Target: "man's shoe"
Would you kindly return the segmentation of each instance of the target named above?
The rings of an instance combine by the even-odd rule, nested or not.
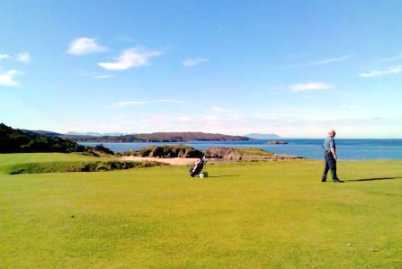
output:
[[[321,179],[321,182],[326,182],[326,179]]]

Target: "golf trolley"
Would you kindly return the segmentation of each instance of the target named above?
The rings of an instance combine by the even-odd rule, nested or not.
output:
[[[205,170],[204,172],[203,170],[205,166],[207,161],[206,160],[205,156],[196,161],[194,165],[193,165],[189,171],[190,176],[194,178],[195,177],[203,178],[208,177],[208,174]]]

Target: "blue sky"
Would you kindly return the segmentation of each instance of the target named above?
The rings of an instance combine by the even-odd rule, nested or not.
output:
[[[289,137],[321,137],[331,128],[336,128],[340,137],[402,137],[402,2],[398,1],[300,1],[190,1],[39,1],[7,1],[0,2],[0,16],[2,23],[0,38],[0,121],[17,128],[53,130],[63,132],[76,131],[123,132],[130,133],[160,131],[198,131],[243,134],[254,132],[267,132]]]

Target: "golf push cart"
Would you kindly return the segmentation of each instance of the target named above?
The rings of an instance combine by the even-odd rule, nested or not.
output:
[[[201,178],[208,177],[208,173],[205,171],[203,171],[207,161],[206,160],[205,156],[199,158],[191,168],[189,171],[191,177],[197,177]]]

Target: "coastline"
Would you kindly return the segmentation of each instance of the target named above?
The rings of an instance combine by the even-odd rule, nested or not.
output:
[[[199,150],[204,150],[211,147],[229,147],[236,148],[257,147],[278,155],[300,156],[307,159],[322,160],[323,156],[322,149],[322,139],[285,139],[289,144],[281,145],[271,145],[266,143],[266,140],[256,140],[237,142],[233,141],[229,142],[211,141],[191,141],[183,143],[97,143],[81,143],[85,145],[93,146],[98,144],[102,144],[107,147],[116,152],[124,152],[130,150],[136,150],[153,145],[174,145],[181,144],[193,147]],[[402,160],[402,139],[337,139],[339,152],[339,158],[342,160]]]

